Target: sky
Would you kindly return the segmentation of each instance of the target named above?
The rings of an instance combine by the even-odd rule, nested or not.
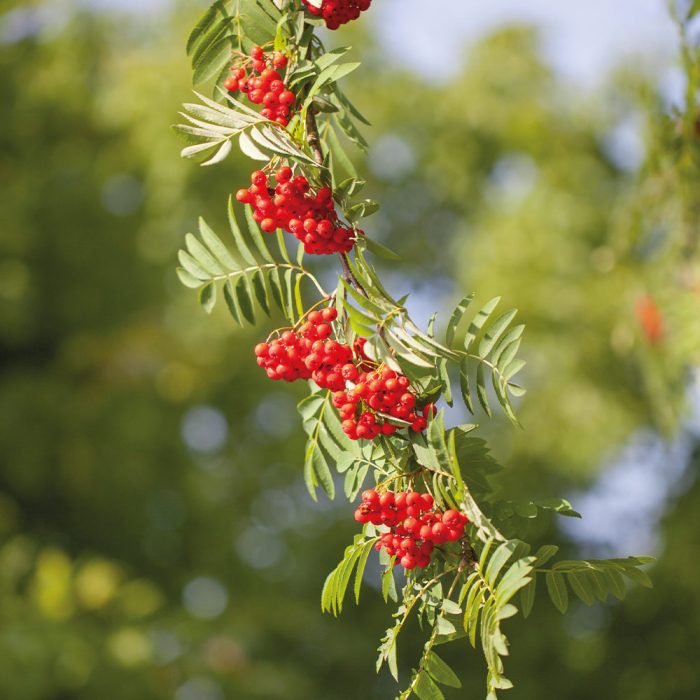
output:
[[[487,2],[472,0],[446,0],[427,2],[423,0],[376,0],[368,14],[389,56],[395,60],[428,75],[450,72],[450,66],[458,66],[464,47],[489,31],[509,23],[525,21],[542,28],[543,53],[560,72],[578,82],[590,84],[607,68],[630,55],[653,65],[672,61],[677,43],[676,31],[668,15],[665,0],[587,0],[580,2],[565,0],[493,0]]]

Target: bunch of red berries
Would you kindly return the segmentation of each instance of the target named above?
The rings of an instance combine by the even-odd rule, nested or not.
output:
[[[307,179],[301,175],[294,177],[292,169],[286,165],[279,168],[274,176],[275,184],[268,181],[268,176],[262,171],[254,171],[251,176],[252,185],[247,189],[237,191],[236,198],[240,203],[250,204],[253,208],[253,216],[264,232],[273,233],[278,227],[290,232],[304,244],[304,248],[307,253],[317,254],[348,253],[354,245],[354,230],[339,225],[333,202],[332,192],[328,187],[320,188],[315,195],[310,192],[310,185]]]
[[[398,430],[399,426],[385,420],[389,417],[408,422],[413,431],[418,432],[424,430],[427,424],[427,418],[434,409],[432,404],[426,405],[419,414],[415,409],[417,397],[411,392],[408,378],[385,366],[376,371],[358,373],[353,388],[347,391],[337,391],[333,397],[333,404],[339,411],[342,422],[342,430],[352,439],[372,439],[381,433],[391,435]]]
[[[224,87],[231,92],[241,91],[246,94],[251,103],[265,105],[261,111],[262,116],[278,123],[283,126],[287,126],[291,108],[296,100],[295,94],[286,88],[282,76],[278,71],[286,67],[288,60],[285,54],[278,52],[266,55],[261,47],[256,46],[251,50],[250,57],[243,65],[235,65],[231,67],[231,76],[224,81]],[[250,67],[250,75],[246,71],[246,66]]]
[[[269,378],[275,380],[293,381],[297,379],[313,379],[319,387],[336,391],[345,387],[346,380],[357,376],[357,371],[352,361],[352,351],[350,347],[331,339],[332,329],[330,323],[337,318],[336,308],[326,308],[321,311],[316,310],[309,313],[305,322],[295,331],[287,330],[278,339],[256,345],[255,350],[258,365],[265,369]]]
[[[320,7],[315,6],[307,0],[302,0],[310,13],[323,17],[329,29],[334,30],[340,26],[352,20],[358,19],[362,11],[366,11],[370,7],[372,0],[322,0]]]
[[[434,546],[459,540],[463,536],[468,519],[463,513],[453,510],[442,512],[435,510],[433,497],[427,493],[421,494],[415,491],[378,493],[375,489],[369,489],[362,493],[362,502],[355,512],[355,520],[361,523],[368,523],[387,526],[390,530],[381,536],[375,547],[378,551],[384,548],[390,556],[396,557],[395,563],[400,563],[407,571],[416,567],[425,568],[429,563]]]

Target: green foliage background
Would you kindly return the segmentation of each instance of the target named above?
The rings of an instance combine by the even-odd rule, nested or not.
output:
[[[348,504],[311,503],[300,478],[303,437],[294,408],[298,388],[271,386],[251,360],[256,331],[235,329],[222,309],[207,319],[173,273],[175,253],[200,211],[221,230],[226,195],[246,181],[249,165],[241,157],[209,171],[180,160],[171,130],[191,75],[181,46],[198,10],[186,9],[156,22],[80,12],[66,5],[65,21],[50,21],[37,33],[0,45],[0,373],[0,697],[22,700],[286,698],[343,699],[391,696],[389,675],[373,676],[374,642],[383,633],[386,612],[378,592],[367,589],[364,604],[338,620],[320,614],[318,596],[323,580],[356,530]],[[670,441],[682,414],[688,365],[697,361],[697,296],[695,257],[682,246],[694,227],[697,146],[688,137],[695,117],[663,117],[652,81],[628,68],[593,95],[573,95],[538,57],[534,33],[522,27],[504,30],[478,44],[460,75],[444,87],[422,84],[413,75],[384,69],[359,25],[346,28],[366,65],[351,78],[348,90],[372,122],[369,193],[384,206],[367,227],[405,258],[400,268],[386,268],[396,293],[415,289],[434,306],[447,307],[464,288],[517,305],[528,330],[525,343],[527,396],[519,408],[524,432],[504,424],[491,428],[494,449],[509,468],[502,484],[516,497],[538,498],[586,487],[613,453],[642,427],[665,431]],[[511,622],[513,697],[677,699],[697,698],[700,613],[696,553],[700,535],[697,449],[681,486],[667,502],[659,526],[659,563],[651,570],[655,590],[635,590],[624,604],[577,609],[563,620],[542,595],[530,619]],[[602,145],[611,129],[630,113],[641,115],[650,158],[641,174],[620,168]],[[661,348],[644,342],[634,312],[636,299],[653,292],[666,314],[667,335]],[[469,697],[470,676],[481,694],[481,659],[445,654],[467,687],[446,697]],[[551,532],[534,534],[579,553],[551,524]],[[418,635],[403,646],[407,668],[421,644]],[[408,147],[406,168],[385,167]],[[226,433],[209,432],[224,419]]]

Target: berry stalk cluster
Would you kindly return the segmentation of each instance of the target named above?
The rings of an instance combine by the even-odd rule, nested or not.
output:
[[[268,378],[290,382],[300,379],[314,381],[319,387],[333,392],[333,406],[339,411],[343,431],[353,440],[371,440],[380,435],[391,436],[404,426],[418,433],[427,427],[427,418],[435,413],[435,404],[427,403],[419,411],[416,407],[418,400],[407,377],[383,365],[371,370],[374,365],[362,350],[367,339],[359,338],[350,346],[331,337],[334,332],[332,324],[337,320],[338,313],[334,306],[308,312],[294,328],[275,331],[278,337],[256,345],[254,350],[257,364],[266,371]]]
[[[372,0],[322,0],[319,6],[307,0],[301,0],[306,8],[311,14],[322,17],[325,21],[328,29],[334,30],[346,23],[359,18],[361,13],[369,9],[371,5]]]
[[[356,233],[352,228],[342,225],[335,210],[332,189],[323,186],[314,193],[307,178],[302,173],[295,176],[292,167],[283,164],[270,178],[262,169],[251,174],[251,186],[237,191],[236,200],[252,206],[254,219],[265,233],[274,233],[278,228],[293,234],[304,246],[305,251],[310,254],[324,255],[350,252],[354,246]]]
[[[405,569],[424,568],[429,565],[435,547],[450,542],[455,542],[464,537],[468,519],[466,515],[454,510],[441,511],[436,508],[432,494],[413,491],[386,492],[380,493],[374,489],[363,491],[361,504],[355,511],[355,520],[361,523],[368,523],[389,528],[387,532],[383,533],[375,546],[378,551],[384,549],[393,560],[394,565],[401,564]]]
[[[232,93],[242,92],[252,104],[258,105],[262,104],[261,115],[283,127],[288,125],[291,110],[297,98],[291,90],[287,89],[283,76],[279,71],[284,70],[288,64],[288,57],[283,52],[266,52],[259,46],[254,46],[248,57],[240,56],[236,58],[230,68],[230,76],[224,82],[225,89]]]

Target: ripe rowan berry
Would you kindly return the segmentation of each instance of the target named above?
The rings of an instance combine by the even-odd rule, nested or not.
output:
[[[287,66],[288,60],[287,56],[280,52],[276,52],[273,57],[273,66],[278,69],[283,69]]]

